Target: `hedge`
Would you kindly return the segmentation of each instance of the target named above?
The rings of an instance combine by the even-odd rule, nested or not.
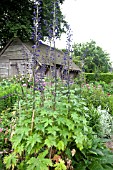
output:
[[[103,81],[108,84],[109,83],[112,81],[113,81],[113,73],[83,73],[85,74],[86,82],[90,82],[93,81],[91,82],[98,81]]]

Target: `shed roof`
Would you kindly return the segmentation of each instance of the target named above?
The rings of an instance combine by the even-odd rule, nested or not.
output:
[[[62,51],[55,48],[54,50],[54,48],[47,45],[43,43],[38,43],[40,44],[36,47],[35,54],[34,51],[34,47],[32,42],[30,41],[25,43],[23,42],[17,37],[18,38],[12,38],[9,42],[0,53],[0,59],[2,59],[4,54],[4,53],[15,52],[22,49],[22,47],[27,51],[25,52],[32,54],[27,56],[27,57],[33,55],[35,55],[36,58],[38,63],[49,65],[53,66],[56,62],[57,65],[61,65],[65,68],[67,69],[68,65],[68,60],[69,62],[69,68],[70,70],[81,71],[79,67],[72,61],[73,60],[69,58],[71,57],[67,55],[63,52]],[[19,56],[20,60],[22,57],[23,56]],[[11,55],[10,56],[11,58]],[[25,59],[25,56],[24,57]]]

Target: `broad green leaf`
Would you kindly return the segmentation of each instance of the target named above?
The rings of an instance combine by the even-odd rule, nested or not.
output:
[[[52,127],[53,121],[52,119],[45,118],[45,120],[43,120],[44,124],[44,127],[48,127],[46,126],[51,125]]]
[[[66,126],[67,125],[69,130],[74,130],[75,124],[74,122],[68,119],[66,119],[66,124],[67,122]]]
[[[38,159],[34,157],[33,157],[26,163],[30,166],[27,167],[27,170],[32,170],[30,169],[34,170],[35,170],[35,169],[38,165]]]
[[[17,135],[15,134],[11,140],[11,141],[13,144],[13,148],[16,149],[16,147],[20,144],[22,139],[22,135]]]
[[[53,134],[55,136],[57,131],[59,131],[59,130],[58,126],[51,126],[53,127],[49,127],[47,128],[48,134]]]
[[[113,165],[103,165],[103,169],[106,170],[113,170]]]
[[[21,136],[26,135],[28,135],[30,130],[31,129],[27,126],[28,127],[23,126],[25,127],[21,126],[23,127],[17,127],[16,132],[14,133],[19,134],[21,134]]]
[[[66,139],[67,137],[68,135],[69,137],[69,133],[66,127],[64,127],[64,128],[60,130],[60,136],[61,136]]]
[[[75,123],[76,123],[80,122],[79,117],[76,113],[77,112],[73,113],[72,112],[71,116],[73,119]]]
[[[43,158],[48,154],[48,150],[44,150],[46,151],[40,153],[38,156],[39,159]]]
[[[15,165],[16,166],[17,159],[14,153],[13,153],[8,156],[4,157],[4,162],[6,165],[6,169],[10,169],[12,167],[13,169]]]
[[[46,144],[49,148],[53,146],[56,146],[56,137],[54,136],[48,136],[46,140],[45,141],[45,146]]]
[[[98,155],[96,151],[89,150],[89,154],[90,153],[94,155]]]
[[[37,124],[35,124],[35,129],[44,133],[45,128],[43,124],[37,122]]]
[[[86,137],[80,132],[77,133],[75,133],[75,141],[77,145],[77,146],[81,151],[83,148],[83,147],[85,140]],[[77,132],[77,130],[75,131]]]
[[[58,150],[60,150],[64,151],[65,148],[64,143],[63,141],[59,141],[57,145]]]
[[[48,170],[48,166],[52,166],[52,161],[50,159],[42,158],[37,158],[33,157],[26,163],[30,166],[27,167],[27,170]]]
[[[42,137],[38,134],[33,134],[33,136],[29,136],[27,140],[27,146],[30,145],[31,147],[32,149],[36,143],[41,143],[42,141]]]
[[[23,144],[22,144],[21,144],[17,146],[15,150],[15,152],[19,153],[21,157],[22,152],[26,149],[25,148]]]
[[[58,125],[65,124],[67,123],[64,121],[64,117],[63,116],[59,116],[57,119]]]
[[[113,164],[113,155],[109,155],[108,152],[106,157],[106,155],[102,157],[101,157],[100,161],[101,159],[101,163],[106,164]]]
[[[86,121],[87,122],[85,117],[83,116],[82,115],[80,119],[82,122],[82,124],[86,125]]]
[[[87,166],[88,165],[84,165],[86,164],[82,161],[80,163],[79,161],[75,169],[78,170],[86,170]],[[95,168],[95,170],[96,170],[96,169]]]
[[[92,162],[90,166],[89,165],[90,170],[104,170],[104,169],[100,163],[96,161],[95,161],[93,162]]]
[[[55,166],[54,164],[55,170],[66,170],[67,169],[63,160],[60,160],[60,162],[55,164]]]

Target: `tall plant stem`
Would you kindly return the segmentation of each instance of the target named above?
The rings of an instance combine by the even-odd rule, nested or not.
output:
[[[49,65],[50,63],[50,70],[51,78],[50,82],[51,84],[50,84],[52,88],[52,73],[51,64],[51,59]],[[51,37],[49,41],[50,46],[49,51],[49,60],[51,56]]]
[[[70,64],[69,57],[68,58],[68,114],[70,110],[70,105],[69,107],[70,101],[70,73],[69,68]]]
[[[53,21],[53,38],[54,52],[54,100],[53,109],[56,110],[56,97],[57,83],[57,75],[56,62],[56,55],[55,42],[55,33],[56,21],[55,23],[56,19],[56,9],[55,0],[54,1],[54,8]]]
[[[39,13],[38,9],[38,5],[39,5],[37,1],[35,0],[34,0],[34,4],[37,6],[35,11],[35,9],[34,8],[34,12],[36,12],[36,20],[35,18],[33,25],[34,23],[35,33],[34,41],[35,43],[33,53],[33,111],[32,115],[31,128],[31,133],[33,130],[34,125],[35,111],[35,99],[36,101],[35,97],[36,93],[35,95],[35,77],[36,63],[36,51],[38,44],[37,40],[38,36],[37,34],[38,30],[38,13]]]
[[[68,27],[68,32],[69,30],[68,34],[67,39],[68,37],[67,45],[67,49],[68,57],[67,61],[68,63],[67,64],[68,70],[68,74],[67,78],[68,76],[67,80],[68,79],[67,83],[68,89],[68,114],[70,111],[70,105],[69,107],[70,101],[70,62],[71,52],[69,51],[71,51],[70,47],[71,47],[70,43],[71,41],[71,37],[70,30],[71,32],[70,27]]]

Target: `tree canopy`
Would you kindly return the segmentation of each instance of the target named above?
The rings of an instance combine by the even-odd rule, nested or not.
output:
[[[82,67],[82,69],[86,72],[92,73],[93,72],[109,72],[109,71],[111,67],[110,58],[109,59],[109,54],[102,49],[101,47],[97,46],[95,41],[91,40],[90,42],[74,44],[73,47],[73,59],[75,63]]]
[[[33,31],[32,29],[33,23],[33,17],[34,5],[33,1],[29,0],[0,0],[0,41],[1,45],[5,45],[9,39],[16,35],[17,36],[21,38],[23,40],[29,40]],[[40,20],[42,39],[46,36],[48,36],[47,28],[51,25],[50,24],[52,13],[52,4],[51,0],[43,0],[41,3],[40,7],[41,9],[40,16]],[[58,32],[57,36],[61,37],[60,36],[62,32],[65,32],[65,29],[67,25],[66,21],[65,21],[61,11],[60,8],[60,4],[62,4],[64,0],[59,0],[61,1],[57,1],[57,11],[56,15],[57,19]]]

